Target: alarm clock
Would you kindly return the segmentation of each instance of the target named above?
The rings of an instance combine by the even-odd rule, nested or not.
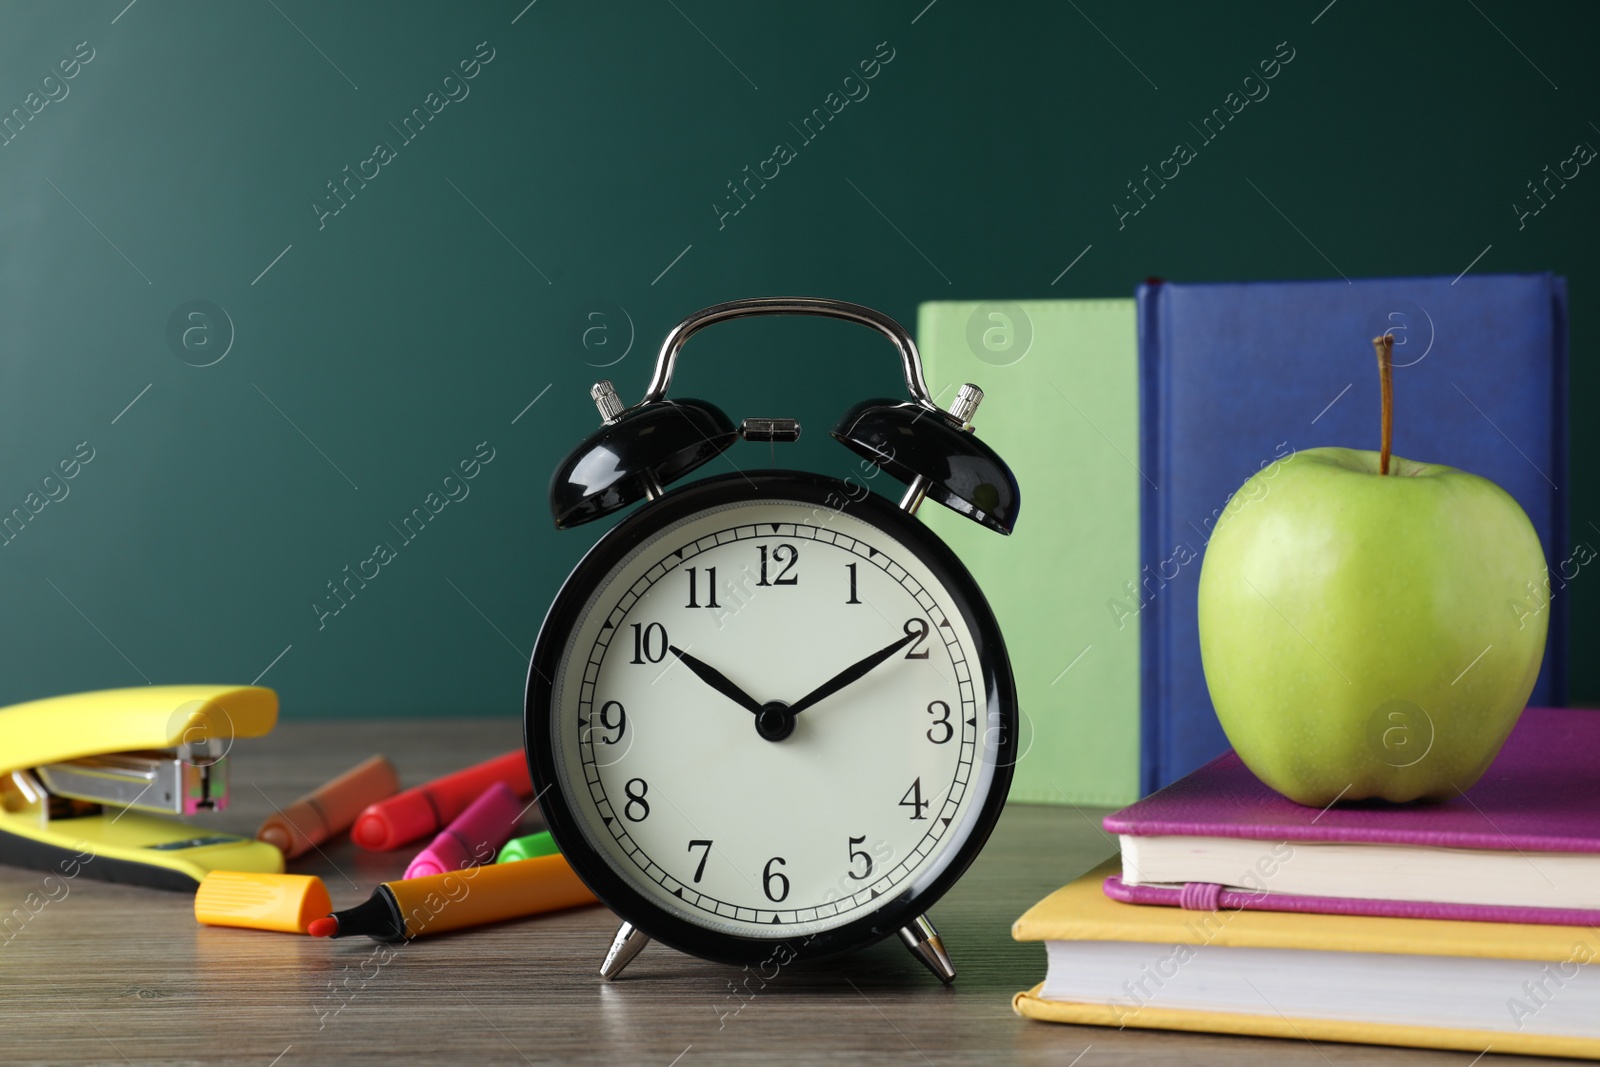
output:
[[[577,874],[622,920],[600,972],[614,979],[651,939],[713,962],[776,965],[850,952],[894,934],[943,981],[956,970],[927,912],[976,858],[1002,811],[1016,758],[1017,702],[1007,649],[983,593],[954,553],[915,516],[929,499],[1001,534],[1010,534],[1019,510],[1019,489],[1006,463],[971,432],[981,390],[963,385],[947,412],[929,396],[915,342],[897,321],[868,307],[821,298],[761,298],[717,304],[687,317],[666,336],[642,402],[626,408],[609,381],[592,388],[603,425],[565,458],[551,478],[550,503],[557,528],[570,528],[644,502],[596,542],[566,580],[544,620],[530,663],[524,735],[533,783],[550,831]],[[706,400],[667,397],[676,362],[691,335],[718,322],[765,315],[822,315],[874,328],[899,352],[909,400],[868,399],[849,408],[831,432],[874,476],[886,473],[906,486],[897,503],[859,483],[801,471],[740,469],[667,488],[743,440],[776,443],[798,440],[801,425],[790,418],[747,418],[739,425]]]

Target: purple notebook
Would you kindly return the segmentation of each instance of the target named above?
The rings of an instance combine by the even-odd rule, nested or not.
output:
[[[1372,802],[1333,806],[1323,812],[1288,800],[1259,781],[1231,751],[1154,794],[1103,819],[1106,832],[1141,837],[1172,836],[1245,839],[1274,842],[1343,843],[1542,853],[1600,854],[1600,712],[1577,709],[1528,708],[1484,777],[1463,795],[1446,802],[1402,805]],[[1283,911],[1600,926],[1600,910],[1493,906],[1254,893],[1195,882],[1185,886],[1127,885],[1114,876],[1104,885],[1107,895],[1124,902],[1202,908],[1252,908]]]

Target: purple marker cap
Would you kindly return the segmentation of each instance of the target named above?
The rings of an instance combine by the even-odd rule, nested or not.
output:
[[[435,875],[492,862],[499,849],[515,835],[524,805],[513,790],[503,783],[496,782],[487,789],[410,862],[404,874],[406,879]]]

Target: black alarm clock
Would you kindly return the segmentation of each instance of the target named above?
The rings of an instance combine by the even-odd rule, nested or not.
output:
[[[651,938],[709,961],[750,964],[830,957],[895,934],[944,982],[956,973],[927,912],[976,858],[1003,809],[1015,760],[1017,708],[1012,672],[999,628],[982,592],[954,553],[914,516],[924,500],[933,500],[1002,535],[1018,518],[1019,488],[1006,464],[971,432],[981,390],[965,385],[947,412],[929,396],[915,342],[891,317],[859,305],[818,298],[762,298],[718,304],[691,315],[667,334],[643,401],[625,408],[608,381],[591,390],[604,424],[565,458],[552,477],[549,499],[557,528],[572,527],[646,501],[596,543],[564,583],[541,628],[530,663],[524,733],[532,777],[550,831],[579,877],[623,919],[600,973],[614,979]],[[910,399],[870,399],[849,408],[832,432],[838,441],[907,486],[897,503],[855,482],[791,470],[735,471],[666,489],[739,441],[794,441],[801,429],[794,419],[745,419],[739,427],[710,402],[667,397],[676,360],[689,336],[717,322],[762,315],[814,315],[844,319],[878,330],[898,349]]]

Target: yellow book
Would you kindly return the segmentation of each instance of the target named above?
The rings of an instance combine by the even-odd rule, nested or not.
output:
[[[1102,882],[1119,869],[1115,859],[1043,899],[1012,926],[1016,940],[1048,942],[1049,970],[1045,982],[1013,998],[1014,1010],[1028,1018],[1077,1024],[1226,1033],[1285,1038],[1600,1059],[1600,931],[1594,928],[1232,910],[1210,911],[1124,904],[1105,897]]]

